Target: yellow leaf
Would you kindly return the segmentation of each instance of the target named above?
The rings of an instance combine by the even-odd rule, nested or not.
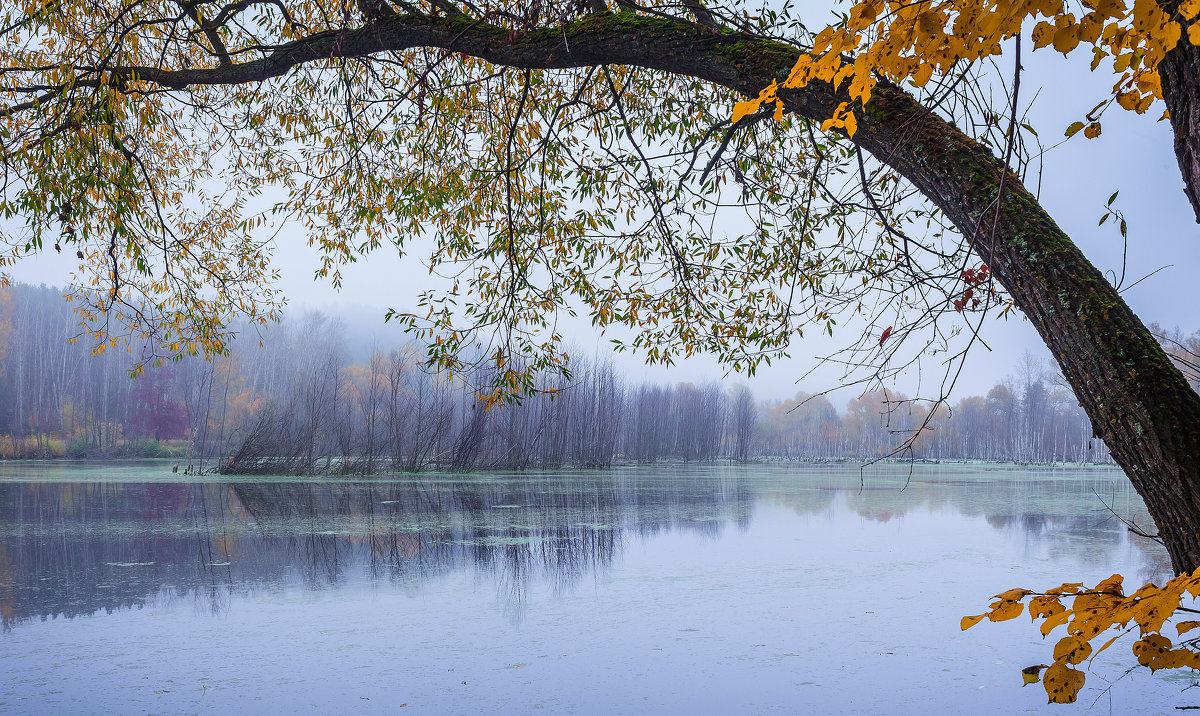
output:
[[[1070,124],[1065,133],[1065,136],[1069,138],[1084,128],[1083,122],[1077,121]]]
[[[1127,9],[1122,0],[1092,0],[1084,4],[1093,9],[1098,14],[1105,17],[1117,17],[1124,14]]]
[[[1188,30],[1188,38],[1190,43],[1194,45],[1200,45],[1200,22],[1189,25]]]
[[[856,71],[852,77],[849,87],[849,94],[852,99],[859,100],[864,106],[869,99],[875,83],[874,77],[870,74],[870,67],[869,63],[865,61],[865,55],[857,59],[855,63]],[[862,67],[858,67],[861,61]]]
[[[918,87],[924,87],[931,78],[934,66],[930,63],[921,63],[912,74],[913,83]]]
[[[841,67],[834,76],[832,83],[835,89],[837,89],[845,78],[849,77],[854,71],[855,67],[851,64],[846,64]]]
[[[1123,580],[1123,576],[1119,574],[1114,574],[1096,585],[1095,591],[1100,592],[1114,592],[1117,594],[1123,594],[1122,588]]]
[[[986,12],[977,21],[978,32],[981,37],[991,37],[1000,26],[1004,18],[1003,14],[999,12]]]
[[[857,3],[851,8],[848,25],[852,28],[860,30],[866,29],[876,19],[881,8],[882,3],[869,1]]]
[[[734,124],[746,115],[758,110],[765,102],[778,101],[777,94],[778,84],[774,79],[771,84],[762,90],[757,98],[740,102],[735,105],[731,120]]]
[[[761,99],[754,99],[736,103],[732,114],[731,121],[734,125],[743,117],[758,110],[761,103]]]
[[[917,24],[919,31],[927,35],[932,35],[939,32],[943,28],[944,22],[944,18],[937,12],[928,11],[919,15],[917,19]]]
[[[1048,666],[1044,664],[1039,664],[1022,669],[1023,686],[1036,683],[1040,680],[1040,671]]]
[[[1000,600],[1011,601],[1019,600],[1033,592],[1031,590],[1019,588],[1014,588],[993,596],[995,598]]]
[[[1085,16],[1078,27],[1077,35],[1080,41],[1092,44],[1096,43],[1100,36],[1103,28],[1103,24],[1095,18],[1089,16]]]
[[[1034,49],[1038,49],[1050,45],[1053,40],[1055,30],[1054,25],[1048,22],[1042,21],[1035,26],[1032,32],[1032,38],[1034,42]]]
[[[988,618],[994,622],[998,622],[1012,619],[1020,615],[1023,610],[1023,605],[1021,602],[1009,600],[1001,600],[991,605],[992,611],[988,614]]]
[[[1047,668],[1042,680],[1045,689],[1049,697],[1049,703],[1072,703],[1076,700],[1078,693],[1086,680],[1083,672],[1061,663],[1057,663]]]
[[[1200,663],[1200,656],[1188,649],[1182,648],[1172,649],[1170,640],[1158,634],[1150,634],[1134,644],[1133,651],[1140,664],[1149,667],[1152,672],[1163,668],[1176,668],[1187,667],[1196,668]]]
[[[988,616],[988,613],[975,616],[963,616],[960,622],[960,628],[964,631],[978,623]]]
[[[801,87],[807,83],[812,62],[811,56],[807,55],[801,55],[794,66],[784,84],[784,87],[793,88]]]
[[[1068,625],[1068,633],[1084,640],[1089,640],[1111,627],[1113,623],[1110,613],[1101,608],[1095,608],[1082,615],[1076,610],[1077,617]]]
[[[1043,637],[1047,636],[1055,628],[1067,622],[1072,612],[1064,610],[1053,615],[1047,618],[1040,628]]]
[[[1085,128],[1084,133],[1086,138],[1091,139],[1098,137],[1101,133],[1101,126],[1099,122],[1092,122]]]
[[[1200,626],[1200,621],[1185,621],[1177,624],[1177,629],[1178,635],[1182,635],[1195,628]]]
[[[1063,662],[1071,664],[1079,664],[1090,655],[1092,648],[1088,641],[1072,636],[1066,636],[1057,642],[1053,651],[1053,657],[1056,662]]]
[[[1118,104],[1129,111],[1135,109],[1140,98],[1136,92],[1121,92],[1116,97]]]
[[[1154,662],[1168,652],[1171,646],[1171,641],[1160,634],[1149,634],[1133,644],[1132,650],[1139,663],[1145,666],[1150,666],[1152,671],[1159,667],[1153,666]]]
[[[1059,587],[1048,590],[1045,593],[1049,595],[1060,595],[1066,593],[1074,593],[1084,586],[1082,582],[1077,583],[1064,583]],[[1082,129],[1082,123],[1080,123],[1081,127]]]
[[[1162,33],[1160,40],[1164,49],[1168,52],[1177,45],[1182,33],[1182,28],[1178,22],[1168,21],[1165,25],[1161,27]]]
[[[1045,595],[1032,598],[1029,604],[1029,613],[1033,621],[1040,617],[1048,617],[1066,610],[1055,596]]]
[[[1065,55],[1072,51],[1078,45],[1080,40],[1078,31],[1076,26],[1068,26],[1056,30],[1053,35],[1053,45],[1055,50],[1060,52]]]
[[[849,137],[853,137],[857,128],[857,120],[854,114],[851,112],[846,114],[845,119],[845,124],[846,132]]]

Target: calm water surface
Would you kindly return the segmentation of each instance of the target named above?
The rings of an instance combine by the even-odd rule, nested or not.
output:
[[[148,713],[495,713],[601,714],[884,713],[1180,713],[1174,707],[1200,704],[1190,674],[1125,672],[1135,661],[1122,640],[1094,661],[1078,704],[1050,708],[1040,686],[1021,688],[1020,667],[1048,661],[1051,647],[1026,618],[959,631],[959,617],[986,611],[989,596],[1009,587],[1047,588],[1068,580],[1092,583],[1119,571],[1130,584],[1166,577],[1170,567],[1160,547],[1130,535],[1109,510],[1144,526],[1151,524],[1138,497],[1115,469],[1038,470],[984,466],[873,467],[861,482],[857,466],[662,467],[542,474],[433,475],[353,481],[266,479],[182,481],[164,465],[0,463],[0,670],[0,712],[11,714]]]

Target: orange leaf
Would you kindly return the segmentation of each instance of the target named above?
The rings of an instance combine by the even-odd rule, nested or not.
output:
[[[1133,651],[1140,664],[1149,667],[1152,672],[1163,668],[1176,668],[1187,667],[1196,668],[1200,663],[1200,656],[1185,648],[1172,649],[1170,640],[1158,634],[1152,634],[1145,637],[1133,645]]]
[[[1055,596],[1043,595],[1031,599],[1029,606],[1029,611],[1032,621],[1040,617],[1049,617],[1064,611],[1065,609]]]
[[[1123,594],[1122,588],[1123,580],[1123,576],[1119,574],[1115,574],[1097,584],[1095,591],[1100,592],[1114,592],[1117,594]]]
[[[1020,601],[1006,600],[1001,600],[991,605],[992,611],[988,614],[988,618],[994,622],[998,622],[1008,620],[1019,616],[1023,610],[1023,605]]]
[[[1023,686],[1035,683],[1039,680],[1041,670],[1047,668],[1048,665],[1043,664],[1039,664],[1022,669]]]
[[[1082,671],[1070,667],[1061,663],[1057,663],[1047,668],[1043,678],[1043,685],[1049,697],[1049,703],[1072,703],[1076,700],[1077,696],[1085,681],[1085,677]]]
[[[1153,665],[1155,661],[1167,653],[1172,645],[1169,639],[1159,634],[1149,634],[1133,644],[1132,650],[1139,663],[1150,667],[1152,671],[1159,667]]]
[[[1077,583],[1065,583],[1058,587],[1046,591],[1046,594],[1051,595],[1071,594],[1077,592],[1079,588],[1084,586],[1082,582]],[[1082,123],[1078,123],[1082,126]]]
[[[1074,50],[1079,43],[1080,39],[1078,31],[1075,26],[1067,26],[1057,30],[1053,33],[1052,40],[1055,50],[1063,53],[1064,55]]]
[[[847,113],[845,117],[845,125],[847,136],[853,137],[857,129],[857,119],[853,113]]]
[[[1072,612],[1064,610],[1048,617],[1040,628],[1043,637],[1047,636],[1055,628],[1067,622]]]
[[[978,623],[989,615],[985,613],[977,616],[963,616],[960,622],[960,628],[964,631]]]
[[[736,124],[741,118],[758,110],[762,102],[761,99],[757,99],[748,100],[736,103],[732,112],[731,123]]]
[[[1063,662],[1071,664],[1079,664],[1090,655],[1092,648],[1089,642],[1074,636],[1066,636],[1058,641],[1053,650],[1053,656],[1056,662]]]

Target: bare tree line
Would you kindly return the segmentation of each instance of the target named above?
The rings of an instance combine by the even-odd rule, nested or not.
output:
[[[65,342],[77,331],[73,315],[54,289],[18,285],[0,290],[0,457],[161,454],[163,441],[174,448],[186,470],[284,474],[371,473],[398,471],[603,467],[618,463],[764,459],[870,459],[888,456],[903,439],[921,429],[908,456],[920,459],[974,459],[1028,462],[1110,462],[1107,452],[1062,379],[1029,356],[1013,376],[981,396],[967,397],[930,415],[926,405],[887,390],[863,393],[839,411],[824,394],[758,402],[745,386],[726,387],[715,381],[699,384],[628,384],[607,361],[573,357],[571,379],[557,378],[520,404],[485,410],[475,388],[489,383],[486,368],[464,376],[428,372],[421,353],[413,345],[371,350],[365,360],[353,363],[341,323],[317,313],[294,319],[243,340],[231,353],[212,362],[187,360],[158,367],[133,380],[128,374],[129,355],[112,349],[93,357],[89,348]],[[1186,359],[1186,348],[1200,346],[1199,334],[1164,336],[1164,347]]]
[[[338,326],[319,316],[307,316],[295,329],[285,325],[265,339],[263,359],[239,368],[246,380],[237,386],[248,395],[240,401],[233,423],[227,417],[221,442],[196,446],[199,453],[228,455],[220,469],[233,472],[322,474],[443,469],[461,472],[484,469],[524,469],[569,466],[604,467],[613,463],[636,434],[624,419],[629,400],[623,381],[609,363],[574,358],[571,379],[541,386],[541,393],[513,406],[486,409],[476,389],[490,378],[484,369],[465,376],[428,372],[414,346],[404,345],[390,351],[374,350],[366,362],[347,365],[340,340],[312,340],[316,334],[338,335]],[[703,413],[680,415],[646,451],[645,461],[679,456],[686,460],[716,459],[722,452],[721,417],[724,413],[724,390],[714,382],[704,387],[678,386],[667,391],[693,401]],[[271,366],[273,356],[287,356],[287,366]],[[291,371],[283,380],[265,379],[280,370]],[[230,361],[245,356],[237,351]]]

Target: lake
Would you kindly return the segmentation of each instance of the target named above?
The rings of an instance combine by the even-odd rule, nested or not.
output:
[[[1163,548],[1130,534],[1114,516],[1153,527],[1139,498],[1116,469],[1040,469],[995,465],[844,465],[662,466],[548,473],[404,476],[364,479],[182,477],[163,463],[57,463],[0,463],[0,670],[0,713],[230,713],[627,714],[858,713],[1178,713],[1174,707],[1200,704],[1192,673],[1134,671],[1128,636],[1095,659],[1077,704],[1050,707],[1040,684],[1022,689],[1020,668],[1049,661],[1053,641],[1043,641],[1028,617],[959,631],[960,616],[986,612],[990,596],[1011,587],[1045,589],[1069,580],[1092,584],[1118,571],[1132,587],[1170,576]]]

